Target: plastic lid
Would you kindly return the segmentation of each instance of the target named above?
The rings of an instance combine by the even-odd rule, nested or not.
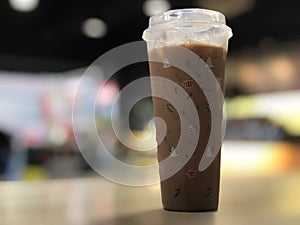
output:
[[[230,28],[226,25],[226,21],[225,16],[221,13],[216,11],[204,9],[194,8],[189,9],[180,9],[172,10],[157,14],[149,18],[149,26],[143,33],[143,39],[147,41],[152,41],[156,42],[155,46],[157,46],[164,43],[178,43],[192,40],[200,42],[214,45],[223,46],[227,48],[228,43],[228,39],[232,36],[232,32]]]
[[[222,24],[226,24],[226,20],[224,15],[216,11],[204,9],[194,8],[190,8],[192,9],[182,9],[172,10],[165,12],[157,14],[151,17],[149,21],[149,27],[153,27],[153,26],[165,23],[178,21],[183,22],[187,20],[190,22],[212,23]]]

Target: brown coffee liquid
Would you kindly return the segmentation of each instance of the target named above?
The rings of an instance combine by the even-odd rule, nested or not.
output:
[[[211,118],[210,107],[204,93],[198,85],[189,75],[174,66],[170,65],[166,62],[162,63],[158,62],[149,62],[150,66],[150,76],[160,76],[172,80],[185,89],[195,104],[198,113],[200,125],[200,134],[196,150],[186,165],[171,177],[166,180],[161,181],[161,190],[163,207],[167,210],[180,211],[208,211],[217,210],[218,206],[219,192],[220,168],[220,150],[213,162],[205,171],[199,172],[198,168],[200,161],[207,146],[208,139],[211,131]],[[176,149],[180,136],[181,126],[179,117],[182,116],[176,110],[174,106],[164,99],[153,97],[153,101],[154,113],[156,117],[160,117],[166,122],[167,128],[167,132],[165,138],[158,147],[158,161],[161,161],[173,154],[183,154],[184,149]],[[196,42],[190,42],[179,45],[192,51],[204,60],[217,79],[224,93],[224,79],[226,50],[222,47],[206,45]],[[153,49],[148,53],[155,57],[164,57],[164,52],[167,48],[169,52],[175,51],[178,46],[174,45]],[[175,148],[178,152],[173,152]],[[213,149],[212,151],[218,151]]]

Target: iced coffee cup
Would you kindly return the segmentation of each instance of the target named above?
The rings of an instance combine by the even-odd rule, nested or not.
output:
[[[222,139],[221,133],[222,129],[222,107],[219,102],[212,101],[210,97],[219,91],[224,94],[224,80],[225,64],[229,39],[232,35],[231,29],[226,25],[224,15],[216,11],[200,9],[180,9],[169,11],[152,16],[149,21],[149,27],[143,32],[143,38],[147,43],[150,72],[150,77],[152,84],[152,96],[155,117],[163,119],[165,127],[163,137],[160,125],[156,125],[157,138],[158,142],[157,152],[161,182],[161,191],[163,207],[167,210],[192,212],[203,211],[213,211],[218,209],[220,173],[220,151]],[[213,79],[217,85],[207,85],[206,79]],[[210,163],[204,166],[202,165],[205,160]],[[194,145],[190,144],[193,140],[197,140]],[[183,106],[187,102],[192,102],[192,104]],[[183,136],[186,140],[182,141]],[[168,163],[164,164],[167,159]]]

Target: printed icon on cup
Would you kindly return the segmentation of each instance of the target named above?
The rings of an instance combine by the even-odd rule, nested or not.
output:
[[[213,68],[214,67],[211,57],[208,57],[206,61],[206,65],[210,68]]]
[[[170,68],[171,66],[171,65],[168,59],[166,57],[163,62],[163,68]]]
[[[160,138],[161,134],[161,129],[160,128],[156,128],[156,137],[159,138]]]
[[[210,112],[210,107],[208,103],[205,103],[205,111]]]
[[[188,133],[190,137],[195,137],[195,131],[193,126],[192,125],[188,127]]]
[[[212,189],[210,188],[208,188],[206,193],[206,197],[209,198],[210,198],[212,193]]]
[[[165,172],[166,174],[165,168],[161,166],[159,166],[159,171],[161,180],[164,180],[166,177]]]
[[[156,131],[156,141],[160,143],[163,138],[163,136],[164,132],[159,128],[157,126]]]
[[[175,110],[171,104],[169,103],[167,103],[167,110],[172,113],[176,112],[175,111]]]
[[[170,156],[173,157],[177,157],[178,155],[176,149],[177,148],[171,147],[170,152]]]
[[[175,86],[174,91],[175,94],[178,94],[178,88],[179,87]]]
[[[197,170],[191,168],[185,173],[188,178],[192,178],[196,177],[197,173]]]
[[[181,190],[179,189],[181,188],[175,187],[173,193],[174,198],[177,198],[179,195]]]
[[[195,85],[195,81],[192,79],[185,79],[187,80],[183,81],[183,83],[182,83],[185,88],[193,88]]]
[[[211,158],[209,157],[213,157],[214,153],[214,147],[210,146],[208,146],[206,150],[206,157]]]

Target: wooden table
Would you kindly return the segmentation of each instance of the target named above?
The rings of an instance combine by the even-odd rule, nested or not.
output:
[[[220,208],[218,212],[202,213],[180,213],[164,211],[161,206],[159,185],[143,187],[131,187],[114,184],[99,177],[62,180],[31,182],[0,182],[0,225],[80,225],[84,224],[95,225],[144,225],[148,224],[163,225],[197,225],[254,225],[295,225],[300,224],[300,170],[295,170],[280,175],[253,177],[249,176],[245,178],[237,177],[223,177],[221,184]]]

